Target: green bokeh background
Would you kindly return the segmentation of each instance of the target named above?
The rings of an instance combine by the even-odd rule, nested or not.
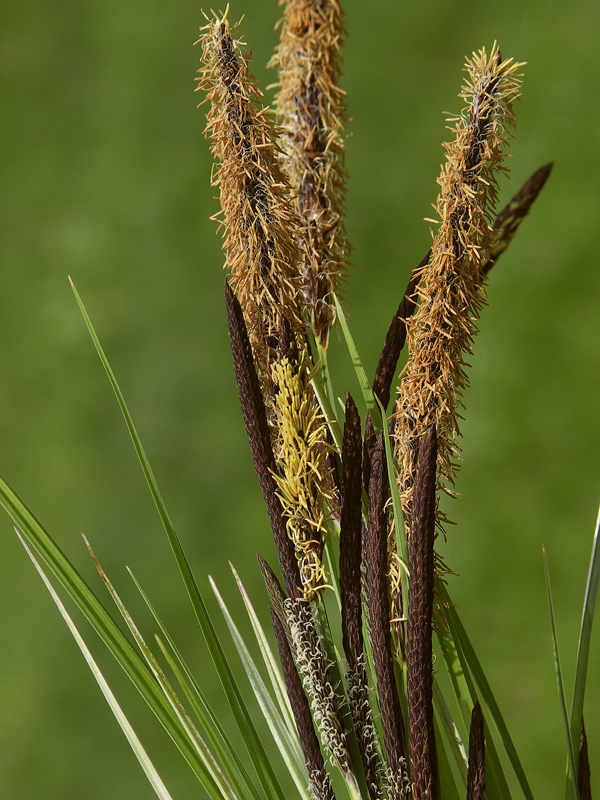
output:
[[[217,211],[198,95],[192,94],[199,50],[192,46],[203,18],[198,3],[125,0],[21,0],[0,10],[2,255],[0,340],[0,468],[91,583],[102,591],[79,535],[84,531],[149,638],[154,632],[123,566],[130,565],[147,589],[227,721],[222,699],[111,391],[89,341],[66,278],[71,274],[91,314],[134,415],[170,511],[212,609],[207,573],[236,601],[226,562],[232,558],[257,603],[267,606],[253,554],[272,555],[268,526],[247,446],[231,368],[223,310],[222,253],[211,214]],[[370,373],[409,272],[429,246],[428,226],[445,135],[443,111],[457,111],[464,55],[498,38],[504,53],[528,62],[510,165],[514,181],[500,185],[504,202],[534,169],[553,159],[552,178],[508,253],[493,272],[474,354],[464,427],[464,457],[445,557],[458,574],[450,584],[501,704],[538,798],[562,796],[565,752],[552,658],[540,548],[548,549],[567,686],[570,690],[585,577],[600,490],[600,367],[598,229],[600,197],[600,71],[598,67],[599,4],[587,1],[510,0],[501,4],[346,0],[345,83],[349,107],[347,231],[355,249],[347,290],[356,341]],[[68,633],[17,541],[8,519],[0,527],[0,799],[143,798],[154,796]],[[82,629],[176,798],[201,796],[185,765],[83,623]],[[276,40],[275,0],[235,0],[230,17],[246,16],[242,29],[254,52],[253,70],[265,87],[275,79],[265,66]],[[600,790],[600,635],[594,632],[586,713],[595,790]],[[343,348],[332,342],[338,393],[357,390]]]

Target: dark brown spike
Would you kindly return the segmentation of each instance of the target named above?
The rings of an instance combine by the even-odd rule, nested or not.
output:
[[[348,393],[345,408],[345,420],[342,451],[342,498],[340,528],[340,585],[343,647],[350,667],[354,668],[363,651],[361,600],[361,502],[362,498],[361,451],[361,430],[359,413],[352,397]]]
[[[528,213],[530,209],[549,177],[553,164],[549,163],[540,168],[529,178],[518,192],[496,218],[492,227],[493,231],[492,246],[487,259],[481,266],[483,272],[488,273],[509,245],[516,233],[519,226]]]
[[[577,779],[579,796],[579,800],[591,800],[591,776],[589,759],[587,737],[583,718],[579,746],[578,774]]]
[[[287,534],[280,501],[276,494],[273,476],[276,466],[268,426],[266,413],[241,305],[226,281],[225,291],[228,327],[236,380],[245,426],[251,449],[255,468],[264,497],[274,537],[276,549],[286,589],[290,597],[295,598],[299,596],[300,577],[293,546]]]
[[[286,617],[284,606],[286,596],[275,574],[267,562],[257,553],[257,558],[261,572],[263,576],[270,601],[275,611],[282,622],[284,622]]]
[[[361,584],[362,473],[361,466],[361,430],[359,413],[352,397],[348,393],[345,408],[345,420],[342,453],[342,498],[340,528],[340,582],[342,629],[342,641],[348,664],[347,683],[350,709],[371,798],[375,800],[381,797],[379,759],[375,742],[375,731],[372,719],[367,675],[363,653],[364,647],[362,627]]]
[[[484,720],[480,704],[477,702],[474,707],[472,712],[469,739],[469,750],[467,784],[467,800],[485,800],[485,786],[486,782],[485,765],[485,749]]]
[[[437,764],[433,712],[433,676],[432,619],[434,600],[435,569],[434,546],[435,530],[437,443],[435,424],[429,428],[420,445],[409,540],[409,605],[407,635],[407,688],[409,707],[410,761],[414,800],[436,800],[438,795]]]
[[[363,547],[363,593],[365,600],[369,633],[375,671],[388,774],[399,777],[405,772],[406,756],[406,742],[403,717],[394,673],[391,644],[390,619],[387,578],[387,558],[388,522],[385,508],[389,493],[383,434],[381,433],[373,452],[369,490],[369,522],[365,532]]]
[[[289,646],[287,635],[279,616],[275,611],[271,610],[272,622],[277,642],[284,679],[304,755],[305,761],[311,784],[311,788],[316,800],[334,800],[334,794],[321,751],[318,738],[316,734],[308,701]]]
[[[371,464],[373,451],[376,445],[377,439],[371,417],[368,411],[365,424],[362,470],[362,476],[363,484],[368,494],[370,480]]]
[[[396,374],[399,357],[406,341],[406,319],[412,315],[416,305],[416,289],[424,269],[427,265],[431,254],[430,249],[412,274],[402,299],[389,327],[377,367],[372,387],[373,392],[379,399],[384,409],[389,405],[392,383]]]

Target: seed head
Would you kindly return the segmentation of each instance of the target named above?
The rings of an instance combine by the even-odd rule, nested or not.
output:
[[[408,362],[403,372],[395,408],[395,454],[400,464],[399,483],[405,519],[410,520],[417,444],[433,422],[438,432],[438,486],[451,494],[458,460],[459,410],[468,381],[465,369],[476,329],[475,323],[485,299],[483,266],[492,243],[492,233],[489,223],[496,199],[496,175],[504,170],[502,148],[514,123],[512,105],[518,94],[520,83],[517,73],[519,65],[510,60],[504,62],[495,44],[489,56],[482,49],[466,62],[468,77],[460,96],[469,103],[460,116],[452,120],[454,140],[445,144],[446,161],[439,179],[440,191],[436,207],[440,220],[438,232],[434,236],[429,264],[423,268],[417,290],[419,306],[407,324]]]
[[[332,295],[336,290],[349,250],[343,224],[343,206],[345,190],[344,147],[342,132],[345,119],[344,93],[339,86],[341,44],[344,38],[339,2],[331,0],[282,0],[285,10],[281,28],[281,40],[271,64],[279,69],[279,88],[275,109],[281,130],[279,142],[283,152],[283,166],[294,191],[294,204],[301,221],[301,254],[300,269],[304,299],[315,335],[326,345],[330,326],[335,315]]]
[[[268,383],[282,316],[297,333],[303,330],[299,300],[298,271],[299,222],[288,197],[289,185],[280,167],[276,152],[275,133],[261,100],[262,95],[248,69],[249,56],[240,53],[240,42],[233,39],[227,19],[214,16],[202,30],[203,63],[198,89],[205,89],[210,106],[207,115],[206,136],[212,140],[211,149],[217,161],[211,184],[220,187],[221,223],[225,233],[226,268],[230,274],[230,282],[242,306],[250,331],[251,344],[264,382]]]

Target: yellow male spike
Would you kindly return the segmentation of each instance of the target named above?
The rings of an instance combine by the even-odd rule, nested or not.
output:
[[[301,358],[297,364],[285,356],[281,361],[274,365],[273,372],[277,386],[276,405],[278,436],[276,458],[280,471],[275,480],[287,520],[287,530],[296,550],[304,596],[308,600],[327,585],[327,574],[322,562],[323,538],[327,527],[323,502],[333,498],[326,440],[327,424],[315,400],[305,360]]]

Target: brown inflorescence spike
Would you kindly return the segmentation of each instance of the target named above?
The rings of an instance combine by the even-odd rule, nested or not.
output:
[[[281,127],[280,145],[283,152],[283,165],[295,193],[295,207],[301,222],[301,257],[300,268],[304,301],[308,310],[315,335],[326,346],[330,324],[335,314],[333,296],[344,268],[349,250],[343,223],[343,207],[345,191],[344,144],[342,131],[345,120],[344,94],[339,85],[341,47],[343,36],[340,4],[335,0],[280,0],[285,9],[281,29],[281,41],[270,64],[278,68],[280,89],[276,101],[277,120]]]
[[[377,443],[377,438],[371,417],[370,411],[368,411],[365,422],[365,427],[363,447],[362,474],[363,485],[367,493],[369,488],[372,456]]]
[[[492,226],[492,245],[486,259],[482,262],[481,269],[487,274],[507,248],[514,237],[520,224],[527,215],[532,205],[540,193],[550,174],[553,165],[550,163],[540,168],[527,180],[523,186],[496,218]]]
[[[299,597],[300,577],[292,543],[287,535],[281,504],[276,492],[275,478],[276,466],[269,433],[267,418],[249,339],[240,303],[227,283],[225,289],[228,327],[236,380],[246,430],[250,444],[254,465],[264,497],[274,537],[276,549],[286,589],[290,597]]]
[[[266,587],[269,598],[275,612],[284,624],[285,619],[285,614],[284,605],[287,598],[275,574],[267,562],[257,553],[257,558],[259,565]]]
[[[436,209],[440,219],[439,231],[434,235],[429,265],[423,271],[417,291],[419,306],[407,323],[408,360],[402,375],[395,407],[395,455],[399,463],[398,482],[405,519],[410,520],[415,466],[415,447],[432,423],[436,423],[438,442],[438,487],[452,495],[458,458],[459,414],[464,390],[468,384],[466,368],[476,330],[476,322],[485,299],[483,264],[492,245],[490,219],[496,200],[496,178],[503,170],[503,147],[507,139],[507,130],[515,124],[511,106],[519,94],[518,65],[511,60],[503,61],[495,44],[489,57],[483,49],[467,61],[468,79],[460,95],[469,105],[453,122],[454,141],[446,144],[446,161],[439,179],[440,189]]]
[[[387,575],[388,553],[388,524],[386,508],[389,492],[383,435],[382,432],[373,451],[369,489],[369,521],[364,534],[363,553],[363,593],[365,601],[369,634],[376,678],[384,745],[387,759],[386,776],[390,800],[397,800],[404,795],[407,773],[405,727],[394,672],[391,643],[390,618]]]
[[[272,622],[276,637],[286,687],[302,748],[309,777],[311,790],[315,800],[334,800],[334,795],[330,780],[326,770],[318,739],[315,730],[308,700],[303,689],[302,682],[296,668],[288,642],[287,634],[277,613],[271,611]]]
[[[373,393],[380,401],[385,410],[388,406],[394,377],[396,373],[399,357],[405,343],[407,319],[412,315],[416,306],[415,291],[421,276],[421,271],[427,266],[431,252],[429,250],[412,274],[402,299],[389,327],[376,370],[372,386]],[[376,437],[370,413],[368,412],[365,425],[363,467],[363,484],[368,490],[371,452],[376,442]]]
[[[584,722],[582,717],[582,725],[579,746],[578,771],[577,779],[579,800],[591,800],[591,775],[588,751],[587,737]]]
[[[397,368],[399,357],[405,343],[407,319],[412,315],[416,306],[416,298],[415,293],[423,269],[427,266],[431,253],[431,249],[422,260],[414,271],[407,286],[403,297],[389,327],[381,354],[378,363],[372,387],[372,391],[378,398],[385,410],[389,404],[392,384]]]
[[[361,532],[362,522],[361,429],[358,408],[348,393],[345,408],[345,420],[342,451],[342,498],[340,528],[340,591],[342,626],[342,642],[347,661],[347,684],[349,704],[370,795],[373,800],[381,797],[380,778],[381,767],[376,745],[376,735],[373,723],[363,645],[361,596]]]
[[[344,650],[349,664],[352,668],[363,652],[361,597],[361,531],[362,519],[361,430],[359,413],[352,397],[348,393],[345,408],[345,420],[342,451],[342,497],[340,531],[340,591],[342,622],[342,638]]]
[[[282,171],[276,153],[274,129],[260,100],[261,94],[248,70],[249,57],[241,54],[240,43],[233,40],[227,19],[216,16],[202,30],[203,63],[198,89],[206,89],[209,106],[206,134],[212,141],[212,151],[217,161],[212,183],[219,186],[225,239],[226,265],[233,289],[239,299],[249,326],[250,338],[263,383],[269,395],[270,366],[276,355],[276,347],[281,317],[285,317],[294,331],[300,333],[304,331],[300,308],[298,262],[299,220],[288,197],[289,185]]]
[[[434,601],[435,569],[434,548],[436,514],[436,479],[437,447],[435,425],[431,425],[420,444],[409,539],[409,603],[407,633],[407,690],[409,711],[410,762],[414,800],[437,800],[438,793],[437,764],[433,709],[433,675],[432,620]]]
[[[480,703],[476,702],[472,712],[469,739],[468,771],[467,778],[467,800],[485,800],[486,777],[485,760],[485,748],[484,721]]]
[[[496,217],[492,225],[492,243],[489,250],[482,259],[481,270],[487,274],[511,243],[522,221],[528,214],[532,206],[545,184],[551,172],[553,164],[549,163],[541,167],[529,178],[518,192]],[[431,249],[418,266],[425,267],[431,254]]]

